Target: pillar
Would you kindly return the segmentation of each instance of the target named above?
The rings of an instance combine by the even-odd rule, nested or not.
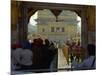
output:
[[[26,40],[27,40],[27,36],[28,28],[28,22],[27,9],[24,4],[22,6],[21,4],[20,10],[21,14],[21,18],[19,18],[18,33],[19,37],[19,41],[20,43]]]
[[[87,57],[87,50],[88,38],[88,27],[86,18],[85,11],[86,10],[82,10],[81,13],[81,23],[82,21],[81,30],[81,44],[84,49],[85,57]]]

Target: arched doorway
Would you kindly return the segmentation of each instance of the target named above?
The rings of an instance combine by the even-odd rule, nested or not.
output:
[[[66,55],[66,51],[64,50],[62,50],[63,45],[65,42],[66,44],[68,40],[70,44],[73,42],[75,42],[77,44],[79,41],[81,44],[81,19],[74,11],[62,10],[62,11],[57,17],[57,19],[51,10],[47,9],[41,9],[43,10],[39,10],[34,13],[30,18],[28,26],[28,39],[32,41],[31,42],[35,39],[38,38],[42,38],[43,40],[47,39],[51,42],[56,42],[58,45],[58,56],[55,56],[58,58],[58,62],[56,58],[56,60],[58,63],[57,62],[58,68],[59,69],[68,68],[68,66],[71,66],[69,65],[65,65],[68,64],[66,60],[68,58],[65,58],[69,55]],[[70,55],[69,53],[71,52],[67,53]]]
[[[85,14],[86,16],[85,11],[85,7],[84,6],[74,5],[68,5],[64,4],[66,5],[62,4],[56,4],[56,7],[55,4],[50,3],[49,5],[46,5],[46,3],[35,3],[34,5],[34,2],[22,2],[22,8],[24,9],[21,10],[23,14],[22,15],[23,21],[21,22],[22,24],[20,25],[24,26],[23,29],[25,26],[24,33],[22,35],[19,34],[20,37],[21,35],[20,39],[22,38],[22,40],[27,39],[27,28],[28,20],[29,16],[27,14],[29,14],[28,11],[33,10],[31,15],[37,11],[38,10],[45,9],[46,8],[52,10],[50,9],[54,10],[53,9],[57,12],[59,12],[59,10],[70,10],[76,12],[78,15],[79,16],[81,17],[82,26],[81,27],[82,36],[81,39],[82,41],[83,39],[82,44],[86,49],[88,37],[87,36],[87,23],[86,18]],[[21,36],[23,35],[24,37]],[[26,14],[26,18],[25,17]]]

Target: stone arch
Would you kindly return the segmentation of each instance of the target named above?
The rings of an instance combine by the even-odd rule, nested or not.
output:
[[[28,17],[27,14],[29,9],[30,11],[32,7],[32,10],[34,7],[34,11],[29,12],[33,14],[36,10],[37,8],[37,10],[42,9],[51,9],[49,10],[53,9],[52,10],[58,9],[56,10],[70,10],[76,12],[82,19],[82,32],[81,30],[82,34],[82,40],[86,39],[85,40],[85,41],[82,42],[85,48],[86,46],[88,41],[88,37],[87,30],[88,29],[87,22],[88,20],[86,19],[91,19],[87,16],[88,8],[87,7],[89,6],[81,5],[67,4],[62,4],[52,3],[48,3],[34,2],[26,2],[22,1],[20,6],[21,10],[20,9],[21,13],[21,20],[19,24],[20,25],[19,32],[19,40],[21,41],[22,40],[26,40],[27,32],[27,25],[26,25],[28,21]],[[21,32],[23,33],[20,33]]]

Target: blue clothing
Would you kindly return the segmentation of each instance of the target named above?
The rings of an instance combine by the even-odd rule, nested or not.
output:
[[[84,70],[95,69],[96,67],[96,65],[95,56],[90,56],[90,57],[86,59],[81,63],[79,64],[74,61],[72,64],[73,64],[74,69],[78,70],[76,69],[81,70],[83,69]]]
[[[30,49],[31,51],[32,47],[31,43],[27,42],[29,41],[26,41],[22,43],[22,48],[25,49]]]

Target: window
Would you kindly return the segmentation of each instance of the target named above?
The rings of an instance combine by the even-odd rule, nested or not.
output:
[[[63,26],[62,28],[62,32],[66,31],[65,30]]]
[[[45,32],[45,29],[43,27],[42,32]]]
[[[54,27],[51,27],[51,32],[54,32]]]
[[[60,32],[60,28],[58,26],[56,29],[56,32]]]

